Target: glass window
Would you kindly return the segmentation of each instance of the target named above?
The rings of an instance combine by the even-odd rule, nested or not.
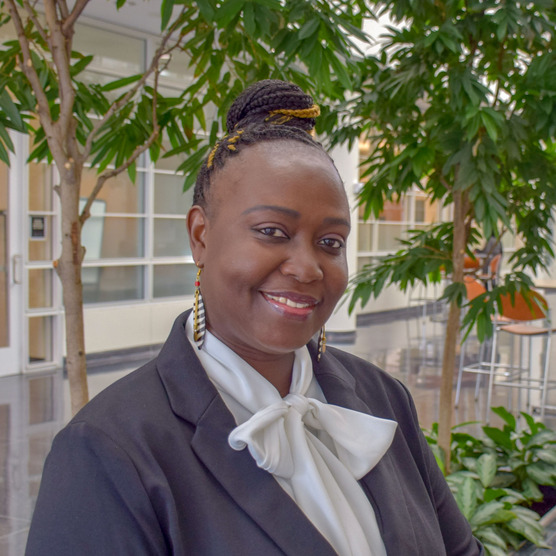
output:
[[[77,24],[74,39],[74,49],[84,54],[94,54],[95,58],[90,67],[99,68],[104,72],[113,73],[120,76],[133,75],[143,71],[145,56],[145,41],[140,39],[82,24]]]
[[[364,252],[373,250],[373,233],[374,223],[359,223],[358,228],[358,250]]]
[[[85,260],[120,258],[135,258],[144,256],[144,235],[145,219],[130,217],[113,217],[92,212],[92,216],[85,222],[82,231],[82,243],[86,250]]]
[[[49,269],[29,269],[28,274],[28,307],[32,309],[52,307],[52,297],[53,275],[54,271]]]
[[[406,226],[402,224],[391,224],[381,223],[378,227],[378,251],[394,251],[400,248],[398,239],[402,237]]]
[[[52,248],[52,238],[51,240],[53,218],[49,215],[38,215],[36,214],[29,217],[28,222],[28,253],[30,261],[44,261],[53,259]]]
[[[83,294],[85,303],[97,303],[144,299],[144,266],[114,266],[112,267],[84,267],[82,270]]]
[[[164,218],[155,218],[154,225],[153,253],[155,257],[172,256],[191,256],[191,251],[189,245],[189,241],[185,219],[185,217],[176,219]]]
[[[161,73],[161,82],[168,84],[188,86],[193,80],[192,70],[190,66],[191,59],[189,55],[182,51],[176,50],[172,53],[170,61],[166,68]]]
[[[4,163],[0,162],[0,347],[4,347],[9,345],[9,305],[8,307],[9,299],[8,266],[9,266],[8,237],[8,174],[7,167]]]
[[[404,209],[405,207],[405,203],[401,202],[385,201],[383,210],[380,215],[379,220],[389,222],[393,221],[397,222],[402,221],[407,219]]]
[[[196,279],[197,268],[193,264],[171,265],[155,265],[153,269],[153,297],[158,298],[163,297],[184,296],[193,295],[195,290],[194,283]]]
[[[357,270],[358,272],[362,270],[364,266],[370,264],[376,259],[372,257],[358,257],[357,264]]]
[[[29,177],[29,211],[41,211],[48,212],[53,210],[52,201],[52,195],[53,191],[52,184],[52,167],[45,164],[28,163]]]
[[[167,170],[175,172],[177,169],[184,161],[187,157],[187,155],[182,153],[182,154],[175,155],[167,158],[163,158],[164,152],[168,152],[173,149],[168,140],[166,140],[163,145],[163,149],[158,160],[156,161],[155,166],[156,170]],[[175,175],[182,180],[182,186],[185,179],[183,175],[179,176]]]
[[[154,212],[160,214],[177,214],[186,215],[192,204],[193,196],[193,189],[191,188],[185,192],[183,190],[184,177],[179,175],[155,173],[154,198]]]
[[[416,199],[415,202],[415,222],[421,222],[419,223],[425,222],[425,200],[423,199]]]
[[[143,213],[145,209],[145,183],[146,179],[145,172],[139,171],[137,173],[136,184],[132,183],[127,174],[128,173],[122,173],[117,176],[106,181],[95,201],[103,201],[105,205],[104,213],[128,213],[130,214]],[[97,174],[95,170],[87,169],[83,171],[81,194],[82,199],[87,199],[92,192],[97,180]]]
[[[53,316],[39,316],[37,317],[30,317],[28,321],[29,329],[28,339],[29,341],[28,347],[29,359],[29,363],[36,363],[52,361],[53,353],[52,347],[53,333]]]

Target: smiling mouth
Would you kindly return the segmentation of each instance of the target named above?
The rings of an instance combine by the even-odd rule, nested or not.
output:
[[[306,309],[314,307],[316,305],[316,301],[298,302],[286,297],[273,295],[267,293],[263,293],[264,297],[269,300],[273,301],[291,308],[298,309]]]
[[[312,313],[319,301],[311,297],[301,296],[295,296],[296,299],[282,295],[277,295],[261,292],[265,300],[276,310],[283,315],[291,318],[304,320],[306,318]]]

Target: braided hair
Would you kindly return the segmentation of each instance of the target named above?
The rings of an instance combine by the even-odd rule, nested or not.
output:
[[[208,193],[212,176],[215,171],[222,168],[230,157],[241,151],[242,147],[265,141],[288,140],[297,141],[324,150],[311,134],[315,124],[315,118],[320,114],[320,110],[310,95],[305,94],[297,85],[279,80],[268,79],[260,81],[248,87],[234,102],[229,110],[226,123],[228,134],[215,144],[201,167],[195,184],[193,201],[194,205],[206,206]]]

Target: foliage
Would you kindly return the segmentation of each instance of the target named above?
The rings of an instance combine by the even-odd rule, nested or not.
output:
[[[556,199],[556,6],[553,2],[503,3],[493,0],[422,2],[384,0],[373,3],[382,14],[388,12],[395,25],[387,28],[379,55],[360,60],[362,80],[357,84],[356,93],[344,106],[347,125],[338,131],[337,140],[366,138],[371,146],[368,158],[363,162],[365,183],[359,198],[365,218],[379,216],[387,199],[395,201],[413,188],[426,192],[430,198],[449,206],[456,192],[465,193],[466,207],[464,235],[468,253],[477,243],[477,230],[486,238],[509,231],[522,239],[522,245],[507,261],[510,282],[527,282],[523,277],[547,266],[553,254],[551,211]],[[351,307],[359,300],[364,304],[390,283],[405,286],[437,279],[442,268],[450,275],[454,226],[434,226],[420,233],[409,231],[399,252],[366,267],[353,281]],[[447,292],[447,298],[462,300],[462,284]]]
[[[232,101],[247,84],[262,78],[284,78],[298,83],[321,99],[340,98],[351,85],[356,68],[352,59],[354,37],[365,39],[361,31],[363,2],[342,2],[337,6],[321,0],[314,2],[281,2],[277,0],[231,0],[220,5],[216,0],[200,0],[193,3],[176,0],[163,0],[161,7],[161,49],[145,73],[151,75],[147,81],[142,74],[119,78],[104,84],[88,82],[86,71],[94,57],[72,51],[67,61],[74,93],[72,116],[79,144],[92,156],[92,164],[101,172],[111,165],[119,167],[133,155],[138,146],[146,143],[154,128],[160,131],[148,147],[152,161],[164,156],[195,154],[186,159],[181,168],[186,174],[185,186],[191,186],[200,162],[221,131],[223,116]],[[37,94],[31,87],[22,67],[23,52],[19,39],[5,42],[0,55],[0,159],[8,163],[8,151],[14,148],[5,130],[14,129],[34,134],[35,144],[31,160],[53,160],[45,130],[32,122],[37,117]],[[42,14],[33,10],[33,16],[24,21],[24,34],[30,46],[30,57],[44,94],[50,116],[55,122],[60,117],[61,69],[53,61],[48,22],[43,22]],[[184,51],[189,57],[189,67],[194,79],[176,97],[166,97],[157,89],[159,76],[173,52]],[[6,4],[2,2],[0,25],[7,25],[11,19]],[[335,119],[327,112],[322,125],[329,128]],[[127,168],[131,178],[135,177],[135,162]],[[29,3],[18,0],[19,8],[29,7]],[[119,8],[126,2],[118,1]],[[63,0],[53,4],[64,5]]]
[[[456,430],[470,423],[466,423],[453,428],[451,446],[451,470],[447,479],[460,509],[469,521],[474,534],[484,545],[487,553],[495,556],[507,554],[507,548],[517,549],[525,540],[546,548],[543,538],[544,532],[537,513],[528,508],[532,502],[539,500],[543,497],[538,485],[556,485],[556,433],[526,413],[521,413],[523,428],[519,427],[515,417],[503,407],[491,408],[505,422],[502,428],[482,426],[484,436],[479,438]],[[440,466],[444,470],[444,455],[437,442],[438,425],[434,424],[431,430],[424,432]]]

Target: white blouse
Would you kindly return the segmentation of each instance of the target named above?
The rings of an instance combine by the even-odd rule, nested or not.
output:
[[[371,470],[385,454],[391,444],[397,424],[391,420],[381,419],[328,403],[313,373],[311,358],[306,347],[296,350],[290,392],[283,399],[275,387],[227,346],[207,331],[202,350],[198,349],[193,339],[193,320],[191,315],[186,324],[186,334],[201,363],[238,425],[229,435],[229,445],[236,450],[247,448],[259,467],[269,471],[340,556],[387,556],[372,506],[357,481]]]

